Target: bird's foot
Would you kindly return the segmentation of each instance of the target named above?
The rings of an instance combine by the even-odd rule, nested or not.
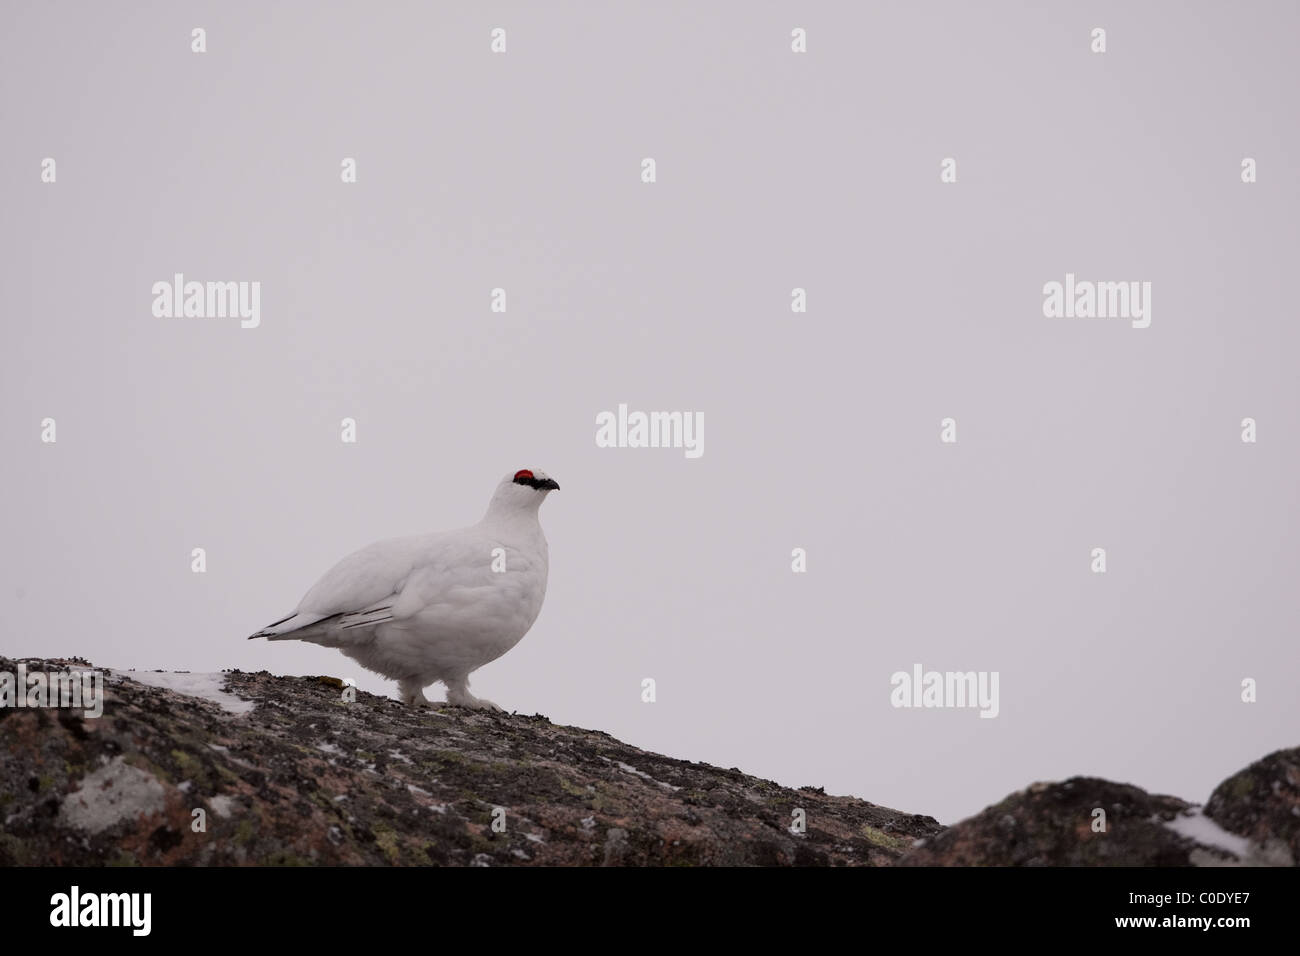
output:
[[[487,699],[475,697],[466,691],[457,692],[449,691],[447,697],[447,704],[455,706],[500,713],[504,713],[504,709]]]
[[[399,695],[403,703],[408,706],[415,707],[431,707],[432,703],[425,697],[422,687],[404,684],[399,683]]]

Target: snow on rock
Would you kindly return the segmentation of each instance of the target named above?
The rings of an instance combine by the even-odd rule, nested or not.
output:
[[[1259,847],[1246,838],[1228,832],[1212,819],[1205,815],[1201,807],[1194,807],[1185,814],[1179,815],[1164,825],[1171,830],[1194,841],[1201,846],[1230,855],[1231,859],[1222,859],[1217,853],[1194,849],[1191,856],[1192,862],[1199,866],[1258,866],[1262,865],[1281,866],[1291,866],[1292,862],[1285,848],[1274,844],[1264,847]]]
[[[125,678],[150,686],[158,687],[217,703],[227,712],[239,715],[250,713],[256,706],[256,702],[242,700],[226,691],[227,675],[220,673],[203,673],[109,670],[118,679]]]
[[[1216,849],[1237,858],[1244,858],[1250,853],[1250,843],[1247,839],[1227,832],[1212,820],[1204,815],[1200,807],[1195,807],[1186,813],[1178,815],[1165,824],[1169,829],[1202,845]]]

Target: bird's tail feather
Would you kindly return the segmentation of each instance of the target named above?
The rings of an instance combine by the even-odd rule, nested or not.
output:
[[[282,619],[251,635],[248,639],[263,638],[270,640],[303,640],[324,646],[335,647],[367,637],[372,632],[364,630],[392,620],[392,604],[382,603],[359,611],[328,615],[316,613],[299,612]]]
[[[272,640],[298,639],[299,635],[294,632],[326,619],[326,615],[306,613],[294,613],[271,624],[249,636],[248,639],[265,638]]]

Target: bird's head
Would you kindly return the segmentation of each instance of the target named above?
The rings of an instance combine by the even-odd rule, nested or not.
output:
[[[489,507],[489,514],[528,510],[536,511],[549,492],[560,488],[559,484],[544,472],[536,469],[521,469],[504,477],[497,487]]]

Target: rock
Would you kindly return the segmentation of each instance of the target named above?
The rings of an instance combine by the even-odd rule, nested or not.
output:
[[[1036,784],[953,826],[809,787],[790,789],[743,773],[640,751],[598,731],[553,725],[546,717],[483,713],[442,706],[415,710],[325,677],[286,677],[230,671],[217,675],[111,672],[101,717],[66,708],[0,706],[0,865],[394,864],[399,865],[640,865],[1171,866],[1294,865],[1300,858],[1300,750],[1277,751],[1221,783],[1203,809],[1180,799],[1092,777]],[[0,674],[57,670],[87,662],[0,660]],[[1105,831],[1093,826],[1104,810]]]
[[[548,865],[889,865],[918,838],[935,836],[942,828],[935,820],[809,789],[793,790],[742,773],[644,752],[597,731],[558,726],[541,716],[499,715],[445,707],[418,710],[356,690],[333,678],[285,677],[229,671],[210,681],[200,675],[112,674],[106,688],[102,718],[85,718],[79,709],[0,708],[0,866],[28,864],[91,865],[355,864]],[[59,670],[66,661],[26,661],[27,672]],[[790,832],[795,809],[804,810],[806,833]],[[256,703],[244,714],[226,696]],[[0,671],[14,672],[17,662],[0,659]]]
[[[1300,748],[1275,751],[1224,781],[1215,789],[1205,807],[1205,814],[1225,829],[1248,838],[1258,846],[1279,855],[1284,851],[1294,861],[1300,864]]]
[[[1160,866],[1190,865],[1184,839],[1166,825],[1191,805],[1175,797],[1150,795],[1141,789],[1096,778],[1075,777],[1059,784],[1039,783],[1009,796],[998,804],[944,831],[903,857],[899,865],[944,866],[1137,865]],[[1093,832],[1094,808],[1105,810],[1107,832]]]
[[[1263,814],[1243,809],[1229,831],[1220,825],[1223,819],[1176,797],[1150,794],[1140,788],[1096,778],[1076,777],[1060,783],[1039,783],[1011,795],[999,803],[929,839],[898,861],[899,866],[1228,866],[1293,865],[1292,856],[1275,837],[1278,825]],[[1105,830],[1094,828],[1094,821],[1104,821]]]
[[[105,765],[87,775],[82,781],[79,788],[64,799],[59,807],[59,820],[66,826],[92,833],[99,833],[123,821],[159,812],[163,809],[165,792],[161,783],[152,774],[126,763],[121,756],[116,756]]]

